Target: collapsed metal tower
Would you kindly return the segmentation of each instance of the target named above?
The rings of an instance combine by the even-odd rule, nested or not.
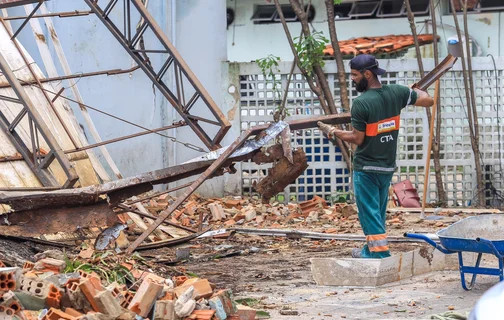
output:
[[[60,13],[49,13],[45,10],[44,0],[0,0],[0,9],[10,7],[36,3],[35,8],[24,17],[2,17],[0,21],[29,69],[32,81],[25,81],[18,79],[0,51],[0,70],[17,97],[0,96],[0,100],[20,104],[22,108],[18,115],[12,120],[0,110],[0,126],[42,184],[39,190],[15,188],[22,193],[12,192],[2,199],[2,203],[15,204],[16,199],[37,199],[43,203],[71,205],[73,201],[83,204],[84,200],[75,195],[84,194],[93,201],[95,195],[106,194],[110,202],[117,206],[128,207],[124,200],[132,196],[151,190],[153,184],[163,183],[200,174],[194,181],[163,193],[185,188],[184,192],[170,205],[128,249],[126,253],[131,253],[197,189],[203,182],[217,173],[228,172],[234,173],[233,162],[249,159],[270,139],[285,129],[299,130],[316,126],[317,121],[333,124],[348,123],[350,119],[348,114],[336,115],[273,125],[264,125],[248,129],[227,148],[221,148],[220,143],[231,126],[229,122],[163,32],[141,0],[122,0],[123,25],[119,27],[111,18],[111,14],[121,6],[118,0],[100,1],[100,6],[97,0],[83,0],[91,10]],[[82,16],[94,13],[135,62],[155,86],[178,112],[183,120],[170,126],[154,129],[143,128],[145,132],[82,146],[72,139],[74,149],[64,150],[41,118],[33,102],[23,87],[29,84],[41,90],[47,102],[54,111],[67,133],[70,132],[53,103],[62,96],[64,88],[57,92],[53,92],[42,86],[44,82],[74,78],[70,76],[40,79],[15,38],[31,19],[37,18]],[[186,125],[192,129],[204,145],[213,152],[191,166],[178,166],[140,175],[131,179],[123,179],[91,189],[87,188],[64,190],[72,187],[80,180],[69,160],[71,154],[99,147],[115,142]],[[66,181],[61,185],[52,177],[49,166],[56,160],[66,174]],[[19,125],[23,119],[30,124],[29,143],[19,134]],[[193,107],[197,101],[201,101],[213,117],[208,118],[200,116]],[[79,77],[130,72],[132,70],[109,70],[79,75]],[[168,87],[163,78],[170,70],[175,77],[175,92]],[[161,65],[156,67],[150,57],[156,54],[168,55]],[[9,30],[8,20],[23,19],[17,31]],[[156,42],[147,47],[142,38],[147,33],[153,34]],[[49,150],[41,150],[40,137]],[[81,109],[89,108],[80,101],[67,100],[79,103]],[[132,20],[138,18],[140,23],[134,26]],[[37,14],[40,8],[43,14]],[[253,135],[257,139],[249,140]],[[122,177],[116,172],[118,179]]]

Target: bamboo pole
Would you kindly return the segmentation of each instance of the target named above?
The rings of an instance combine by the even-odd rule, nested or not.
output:
[[[435,86],[434,99],[434,103],[432,109],[432,114],[430,128],[428,145],[425,168],[424,171],[424,184],[422,204],[422,209],[420,217],[421,219],[425,219],[426,217],[425,213],[426,201],[429,190],[429,184],[430,180],[429,176],[430,168],[430,160],[431,156],[432,144],[434,132],[434,127],[435,119],[437,115],[438,102],[440,86],[440,82],[441,81],[437,80]]]

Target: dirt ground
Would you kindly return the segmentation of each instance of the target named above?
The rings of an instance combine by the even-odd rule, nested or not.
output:
[[[189,260],[163,267],[168,272],[175,269],[208,279],[219,288],[231,288],[237,300],[246,299],[249,305],[268,314],[270,319],[400,319],[430,319],[431,315],[444,313],[450,309],[461,314],[468,314],[481,295],[499,280],[495,277],[478,277],[475,288],[470,293],[463,290],[460,283],[460,274],[456,271],[446,271],[427,274],[376,288],[354,288],[317,286],[312,276],[310,258],[319,257],[350,257],[351,248],[363,246],[362,242],[299,239],[295,240],[278,237],[237,234],[227,239],[206,238],[183,245],[190,248],[191,254]],[[432,233],[462,218],[461,216],[446,216],[440,220],[419,222],[416,215],[401,217],[402,224],[389,225],[389,234],[398,236],[408,231]],[[143,256],[154,260],[174,258],[176,248],[164,248],[145,252]],[[389,243],[392,254],[409,251],[427,245],[423,243]],[[358,223],[352,229],[353,234],[360,234]],[[297,315],[287,315],[287,313],[297,313]]]

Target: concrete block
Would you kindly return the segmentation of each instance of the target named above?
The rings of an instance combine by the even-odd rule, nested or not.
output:
[[[170,300],[159,300],[155,303],[153,320],[172,320],[176,319],[176,317],[174,307],[174,301]]]
[[[57,274],[53,275],[45,279],[50,282],[51,282],[56,285],[56,286],[61,287],[65,286],[68,282],[79,282],[80,280],[80,275],[76,272],[72,273],[60,274]]]
[[[33,296],[44,300],[47,307],[60,308],[60,303],[62,296],[62,291],[52,283],[48,281],[34,278],[29,278],[21,276],[20,281],[19,291],[21,291]]]
[[[143,317],[147,317],[155,302],[162,291],[163,287],[164,286],[154,282],[148,278],[143,281],[128,307],[129,310]]]
[[[399,276],[397,273],[401,264],[401,260],[399,256],[395,256],[383,259],[359,259],[311,258],[312,273],[317,285],[355,286],[376,286],[388,282],[397,281]]]
[[[228,289],[226,290],[221,290],[216,293],[209,301],[211,309],[216,311],[215,315],[218,319],[222,320],[226,319],[228,315],[232,315],[237,313],[237,309],[233,297],[232,291]]]
[[[44,309],[45,307],[45,298],[39,297],[34,296],[25,292],[23,292],[17,291],[19,292],[14,292],[14,293],[21,303],[23,307],[27,310],[32,310],[32,311]]]
[[[360,259],[314,258],[310,259],[312,264],[312,274],[315,280],[318,285],[353,286],[377,286],[433,271],[445,270],[447,255],[446,255],[433,248],[425,247],[415,250],[383,259]]]
[[[12,309],[16,312],[23,310],[24,308],[22,304],[15,294],[11,291],[6,292],[2,295],[1,300],[3,300],[0,304],[3,307]]]
[[[96,294],[94,298],[98,307],[99,311],[104,314],[108,315],[114,318],[116,318],[123,313],[122,307],[118,301],[114,297],[110,291],[105,290]]]
[[[410,251],[404,253],[400,255],[400,268],[399,275],[400,279],[404,279],[409,278],[413,276],[413,267],[414,251]]]

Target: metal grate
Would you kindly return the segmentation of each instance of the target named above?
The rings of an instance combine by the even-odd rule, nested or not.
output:
[[[471,205],[476,195],[476,178],[465,104],[465,97],[460,62],[441,79],[441,105],[442,115],[441,138],[441,164],[444,183],[450,205]],[[327,199],[350,192],[350,176],[338,148],[322,136],[317,129],[293,132],[293,144],[304,149],[308,157],[309,167],[301,177],[278,196],[278,200],[288,199],[302,201],[318,195]],[[483,164],[488,170],[485,175],[495,190],[504,191],[501,163],[504,159],[504,155],[499,150],[499,134],[504,135],[504,123],[498,123],[497,106],[501,120],[504,115],[504,57],[497,60],[497,82],[499,102],[497,98],[495,73],[490,58],[473,58],[475,92],[480,126],[480,148]],[[420,107],[407,107],[402,111],[397,157],[398,168],[394,177],[394,181],[410,179],[417,188],[421,197],[423,189],[426,153],[429,133],[425,111]],[[271,84],[267,83],[254,63],[242,63],[240,67],[240,93],[241,123],[242,129],[270,121],[275,110],[275,94]],[[287,120],[322,114],[318,99],[312,92],[300,74],[296,74],[289,87],[287,107],[290,115]],[[419,79],[416,60],[382,60],[379,64],[389,71],[382,77],[383,84],[393,84],[410,85]],[[259,166],[252,163],[243,163],[242,168],[242,187],[245,194],[253,194],[252,182],[267,175],[268,165]],[[328,61],[325,68],[330,86],[335,94],[336,105],[340,105],[335,61]],[[429,179],[430,187],[428,202],[437,200],[434,170],[432,161]],[[290,69],[290,63],[284,62],[279,66],[280,72],[277,79],[285,89],[287,76]],[[425,59],[425,70],[434,68],[433,60]],[[350,100],[357,98],[357,92],[349,87]],[[504,150],[504,137],[501,137],[501,150]],[[495,194],[487,193],[488,198],[495,198]]]

